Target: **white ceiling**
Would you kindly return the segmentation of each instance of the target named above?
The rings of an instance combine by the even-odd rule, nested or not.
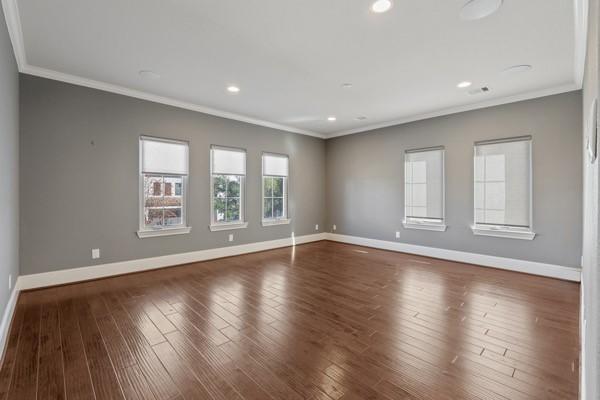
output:
[[[220,0],[52,0],[2,0],[21,71],[266,125],[318,136],[329,137],[420,118],[580,88],[585,23],[581,15],[582,0],[506,0],[498,12],[482,20],[462,21],[458,13],[467,0],[394,0],[394,7],[384,15],[370,12],[371,0]],[[455,85],[462,80],[473,81],[473,87],[489,86],[490,92],[473,96]],[[532,64],[532,71],[513,75],[501,74],[502,69],[516,64]],[[139,70],[151,70],[161,75],[160,79],[145,79],[138,74]],[[232,84],[239,86],[242,91],[234,96],[225,88]],[[331,114],[338,118],[334,123],[326,120]],[[353,83],[352,88],[341,88],[345,82]],[[357,116],[367,116],[365,121],[356,120]]]

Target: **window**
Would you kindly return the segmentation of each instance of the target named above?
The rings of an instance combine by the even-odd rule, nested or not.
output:
[[[287,208],[287,199],[289,160],[288,156],[268,153],[263,153],[262,160],[263,198],[262,215],[263,225],[289,224]]]
[[[405,218],[403,222],[404,227],[409,228],[442,231],[446,229],[444,217],[444,147],[435,147],[425,149],[409,150],[405,152]]]
[[[212,146],[211,153],[211,231],[219,230],[244,228],[248,225],[244,220],[244,187],[246,171],[246,154],[245,150]]]
[[[186,226],[185,197],[185,188],[187,184],[188,170],[188,146],[187,142],[145,137],[140,137],[140,225],[138,234],[140,238],[160,235],[188,233],[191,229]],[[173,186],[181,188],[173,194]]]
[[[531,137],[514,138],[475,143],[474,170],[474,220],[473,233],[480,235],[497,236],[532,240],[536,234],[532,232],[531,211],[531,189],[532,185],[531,156]]]

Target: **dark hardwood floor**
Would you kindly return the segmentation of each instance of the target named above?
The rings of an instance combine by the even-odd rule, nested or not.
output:
[[[21,293],[15,314],[0,375],[0,399],[234,399],[238,400],[299,399],[418,399],[441,400],[472,399],[516,400],[525,399],[562,400],[577,399],[579,355],[578,330],[579,284],[469,265],[324,241],[300,246],[83,283]]]

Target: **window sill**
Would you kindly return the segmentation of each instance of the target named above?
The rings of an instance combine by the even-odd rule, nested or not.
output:
[[[247,228],[248,224],[249,223],[245,222],[243,223],[232,223],[214,224],[209,226],[210,231],[222,231],[229,230],[242,229]]]
[[[471,226],[474,235],[478,235],[498,237],[514,239],[529,240],[533,240],[536,235],[536,233],[529,230],[521,230],[523,231],[498,228],[485,227],[477,226]]]
[[[137,233],[138,237],[141,238],[157,237],[164,236],[187,234],[191,232],[191,227],[183,227],[179,228],[169,228],[150,230],[139,230]]]
[[[409,229],[416,229],[433,231],[437,231],[441,232],[446,231],[447,227],[445,224],[441,223],[413,222],[415,221],[403,221],[404,228]]]
[[[268,220],[262,220],[262,226],[268,226],[291,224],[291,219],[272,219]]]

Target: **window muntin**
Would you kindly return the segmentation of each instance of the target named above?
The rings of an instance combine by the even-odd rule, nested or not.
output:
[[[476,228],[500,230],[531,231],[531,189],[532,185],[531,156],[531,137],[515,138],[475,143],[474,170],[474,222]]]
[[[182,228],[186,226],[185,214],[185,188],[187,184],[188,168],[188,146],[187,142],[147,137],[140,137],[140,176],[141,196],[140,231],[153,231],[157,230]],[[173,187],[180,187],[177,192],[173,193]]]
[[[269,153],[263,153],[262,159],[263,171],[263,193],[262,210],[263,222],[278,221],[287,220],[288,216],[287,205],[288,180],[289,168],[289,156]]]
[[[409,150],[405,152],[405,224],[415,223],[416,224],[437,224],[442,225],[444,221],[444,147],[436,147],[423,149]]]
[[[244,188],[246,172],[246,152],[240,149],[211,146],[211,225],[234,225],[244,223]]]

